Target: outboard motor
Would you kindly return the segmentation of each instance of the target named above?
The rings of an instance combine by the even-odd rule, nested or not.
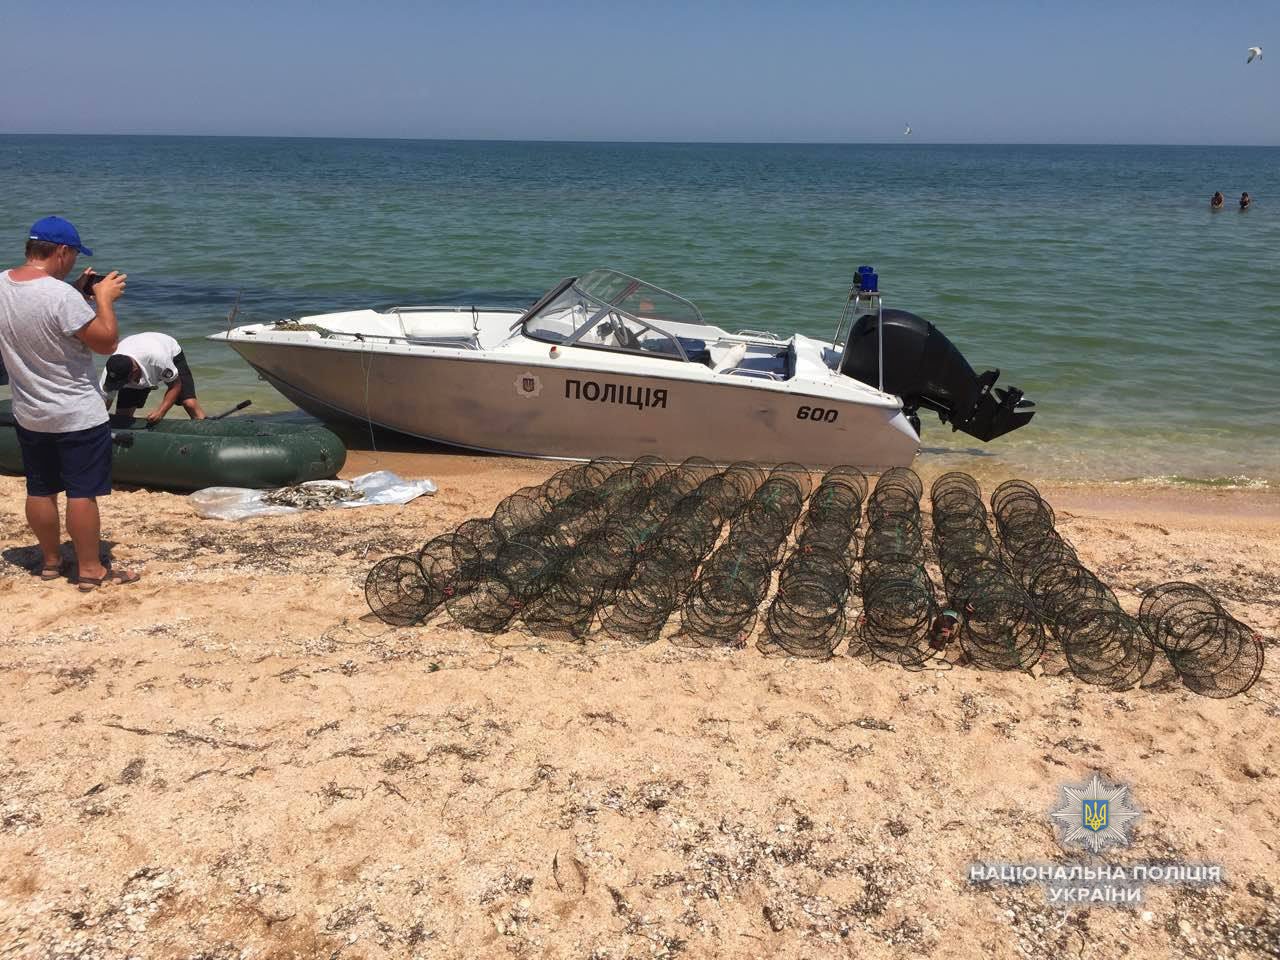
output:
[[[1000,370],[988,370],[978,377],[956,347],[929,321],[906,311],[886,308],[881,311],[884,326],[883,337],[884,391],[901,397],[906,412],[919,433],[918,407],[937,411],[942,422],[986,442],[1026,424],[1034,415],[1033,402],[1023,398],[1023,392],[1015,387],[993,389]],[[849,331],[839,372],[873,386],[880,387],[877,316],[869,314],[859,317]]]

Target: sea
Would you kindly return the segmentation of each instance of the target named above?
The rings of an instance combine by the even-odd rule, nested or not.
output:
[[[159,329],[180,339],[210,412],[250,399],[253,412],[288,414],[292,408],[228,349],[205,338],[226,326],[233,307],[240,323],[367,306],[451,303],[526,306],[562,278],[607,265],[690,298],[717,326],[832,336],[858,265],[876,268],[886,303],[933,320],[978,371],[993,367],[1037,404],[1032,423],[987,445],[955,432],[924,410],[923,460],[1070,481],[1280,489],[1280,148],[1054,145],[596,143],[0,135],[0,260],[19,263],[28,226],[53,212],[77,223],[97,269],[127,271],[129,287],[118,308],[124,333]],[[1226,209],[1211,213],[1208,199],[1218,189],[1228,197]],[[1247,213],[1236,208],[1242,190],[1256,198]]]

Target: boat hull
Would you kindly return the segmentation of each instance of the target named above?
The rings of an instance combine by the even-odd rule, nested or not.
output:
[[[673,461],[700,455],[720,464],[746,459],[763,463],[796,462],[812,466],[846,463],[868,468],[910,465],[918,449],[918,438],[898,407],[754,388],[746,383],[706,382],[636,373],[594,370],[489,356],[403,354],[317,347],[244,339],[230,343],[269,383],[304,410],[324,420],[363,423],[457,447],[541,458],[584,459],[605,455],[630,459],[649,454]]]

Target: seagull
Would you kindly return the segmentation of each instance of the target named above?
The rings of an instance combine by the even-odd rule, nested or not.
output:
[[[1262,48],[1259,46],[1253,46],[1248,49],[1248,54],[1246,62],[1247,64],[1252,62],[1256,59],[1260,59],[1262,56]]]
[[[903,134],[905,136],[910,136],[912,132],[912,128],[908,122],[905,127]]]

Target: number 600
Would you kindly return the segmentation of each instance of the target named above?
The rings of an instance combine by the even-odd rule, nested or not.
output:
[[[834,408],[829,408],[801,406],[797,413],[797,419],[818,422],[833,423],[837,420],[839,411]]]

